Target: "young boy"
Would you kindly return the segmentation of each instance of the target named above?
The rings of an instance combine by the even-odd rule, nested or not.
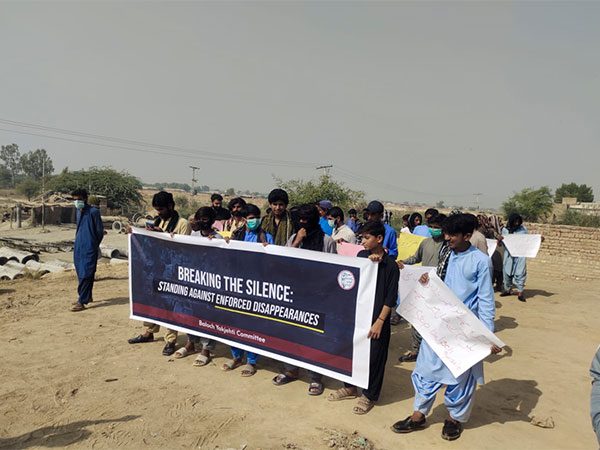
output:
[[[444,242],[444,237],[442,231],[442,223],[447,217],[443,214],[439,214],[431,217],[428,222],[429,227],[429,231],[432,237],[424,239],[420,244],[416,253],[412,256],[402,261],[398,261],[398,265],[401,271],[406,264],[411,265],[422,263],[423,266],[437,267],[439,263],[439,256],[441,248]],[[416,361],[419,350],[421,344],[422,338],[416,329],[412,326],[412,341],[411,350],[399,358],[399,362],[412,362]]]
[[[344,242],[354,244],[357,242],[355,232],[347,226],[344,222],[344,215],[342,209],[338,207],[334,207],[329,210],[327,217],[328,224],[333,230],[331,237],[333,238],[336,243]]]
[[[210,362],[211,356],[215,349],[216,341],[208,338],[188,334],[185,346],[179,349],[174,353],[174,357],[180,359],[196,352],[196,344],[201,344],[201,350],[199,354],[195,359],[193,365],[197,367],[205,366]],[[216,219],[216,211],[211,207],[202,207],[198,209],[193,217],[193,224],[192,229],[196,228],[196,230],[192,231],[191,235],[210,239],[224,239],[213,229],[213,225]]]
[[[398,257],[397,236],[396,231],[390,226],[384,223],[385,231],[385,235],[383,243],[385,250],[386,248],[388,253],[394,260]],[[383,223],[384,207],[381,202],[375,200],[370,202],[365,210],[367,214],[367,221],[374,221]]]
[[[281,189],[273,189],[268,196],[269,209],[263,218],[261,228],[266,232],[272,235],[274,240],[275,245],[285,246],[290,237],[294,234],[293,222],[290,213],[287,209],[289,202],[289,198],[287,192]]]
[[[152,200],[152,204],[158,215],[154,223],[146,226],[146,230],[158,232],[166,232],[176,234],[187,235],[191,235],[191,227],[189,223],[185,218],[181,217],[175,209],[175,204],[172,193],[161,191],[154,195]],[[143,322],[143,325],[147,328],[144,334],[141,334],[134,338],[128,340],[129,344],[152,342],[154,338],[154,334],[160,330],[160,326],[149,322]],[[175,351],[177,336],[177,331],[168,329],[165,338],[166,344],[162,352],[163,355],[168,356],[172,355]]]
[[[442,361],[426,342],[422,341],[412,379],[415,392],[414,411],[412,415],[394,424],[392,430],[398,433],[407,433],[425,428],[426,424],[426,416],[432,408],[437,392],[446,384],[445,403],[449,413],[449,418],[445,420],[441,438],[448,440],[459,439],[464,425],[469,419],[473,404],[473,397],[477,383],[483,384],[483,363],[479,362],[459,377],[454,377]],[[484,324],[489,330],[493,331],[495,310],[494,295],[491,277],[491,265],[489,257],[470,245],[469,241],[473,228],[472,220],[462,213],[447,218],[442,225],[445,238],[451,251],[449,257],[444,281],[458,297]],[[494,345],[490,349],[492,354],[499,353],[502,349]],[[430,278],[425,273],[419,281],[426,284]]]
[[[362,394],[353,410],[355,414],[362,415],[367,413],[372,409],[379,397],[382,387],[391,333],[390,320],[390,313],[395,306],[398,293],[399,269],[393,258],[384,251],[383,241],[385,236],[385,228],[382,222],[366,222],[359,232],[362,237],[362,245],[366,249],[358,253],[358,257],[367,257],[378,264],[377,281],[372,320],[372,326],[367,336],[371,341],[369,372],[369,383],[368,388],[363,390]],[[327,400],[334,401],[356,398],[358,394],[358,388],[344,382],[344,387],[330,394]]]
[[[261,229],[261,210],[255,205],[251,204],[247,204],[244,209],[242,214],[246,221],[245,227],[240,228],[234,231],[231,239],[245,242],[262,243],[263,245],[274,244],[272,235],[266,232]],[[235,347],[231,347],[233,359],[227,361],[222,365],[222,370],[227,371],[231,371],[242,365],[242,360],[244,352],[243,350]],[[256,373],[256,365],[259,355],[251,352],[247,352],[247,364],[241,369],[241,377],[250,377]]]

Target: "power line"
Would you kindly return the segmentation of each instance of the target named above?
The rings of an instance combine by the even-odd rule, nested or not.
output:
[[[147,142],[95,134],[60,128],[50,127],[42,125],[5,119],[0,118],[0,123],[7,125],[61,134],[107,141],[131,145],[147,147],[178,152],[188,154],[192,156],[205,155],[210,157],[219,158],[218,160],[233,160],[237,162],[243,161],[248,162],[260,162],[266,165],[286,165],[292,167],[313,167],[315,163],[309,162],[282,160],[270,158],[251,157],[212,151],[151,143]],[[2,129],[5,131],[11,131],[24,134],[28,133],[16,130],[10,130]],[[44,138],[49,136],[42,135]]]

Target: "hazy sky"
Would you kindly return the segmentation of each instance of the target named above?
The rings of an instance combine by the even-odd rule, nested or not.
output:
[[[0,143],[18,143],[22,151],[45,147],[59,169],[106,165],[129,171],[147,182],[169,181],[190,182],[190,165],[200,166],[199,183],[215,187],[268,191],[274,185],[272,173],[285,179],[317,177],[316,165],[334,164],[333,176],[373,198],[473,206],[476,192],[483,193],[481,204],[496,207],[516,190],[573,181],[590,185],[600,198],[600,57],[600,2],[550,2],[250,2],[1,2],[0,7],[0,119],[188,149],[189,153],[81,137],[0,123],[0,128],[139,149],[110,148],[0,130]],[[290,162],[285,166],[205,159],[210,153]],[[147,150],[178,154],[184,157],[143,152]]]

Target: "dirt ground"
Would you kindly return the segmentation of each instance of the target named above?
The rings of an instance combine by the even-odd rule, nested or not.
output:
[[[487,384],[477,390],[472,418],[459,441],[449,443],[439,438],[445,413],[440,395],[426,430],[406,435],[393,434],[389,426],[411,413],[413,392],[409,377],[414,364],[396,363],[411,339],[407,324],[394,327],[384,389],[379,403],[366,417],[352,414],[353,401],[327,402],[326,394],[341,385],[338,381],[327,379],[325,396],[308,397],[306,379],[279,388],[271,384],[280,364],[263,358],[255,377],[241,378],[239,372],[225,373],[219,368],[229,355],[228,347],[219,344],[214,362],[203,368],[192,367],[193,356],[178,361],[161,355],[163,332],[158,342],[129,346],[125,340],[141,332],[141,323],[129,319],[127,264],[100,267],[91,308],[78,314],[67,311],[74,299],[77,284],[74,272],[49,275],[39,280],[29,279],[0,283],[0,377],[0,448],[21,449],[27,448],[160,449],[164,448],[307,449],[336,448],[385,449],[414,448],[518,449],[597,448],[589,420],[590,362],[600,340],[598,308],[600,284],[543,280],[530,273],[527,304],[519,303],[515,297],[497,298],[497,333],[508,346],[506,352],[488,359],[485,365]],[[531,416],[552,417],[556,425],[552,430],[530,425]]]

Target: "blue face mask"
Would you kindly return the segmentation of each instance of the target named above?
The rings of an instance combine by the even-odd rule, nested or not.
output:
[[[329,227],[334,228],[336,227],[335,220],[327,220],[327,222],[329,226]]]
[[[85,202],[82,200],[76,200],[75,199],[74,204],[77,209],[83,209],[85,205]]]
[[[432,237],[434,238],[438,238],[442,236],[442,230],[440,229],[429,228],[429,231]]]
[[[257,218],[247,219],[247,226],[249,230],[254,231],[259,228],[260,224],[260,219]]]

